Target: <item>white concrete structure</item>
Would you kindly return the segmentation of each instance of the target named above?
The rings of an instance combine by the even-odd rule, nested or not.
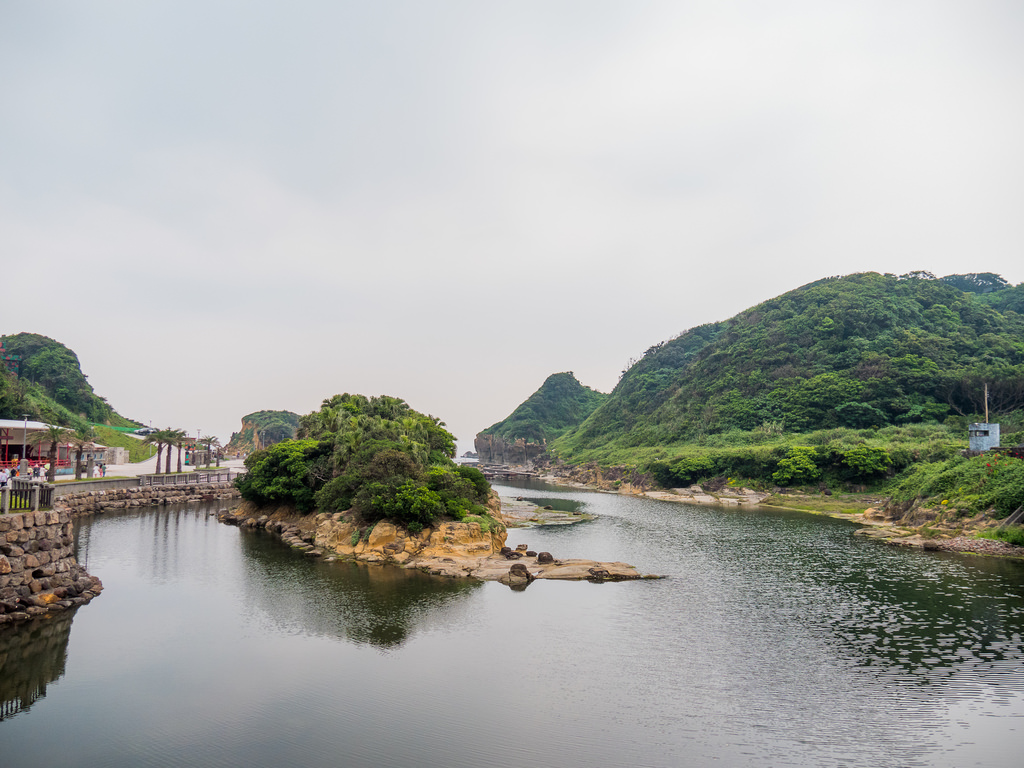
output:
[[[1000,446],[1000,424],[996,423],[971,423],[969,426],[969,447],[971,451],[976,451],[983,452]]]

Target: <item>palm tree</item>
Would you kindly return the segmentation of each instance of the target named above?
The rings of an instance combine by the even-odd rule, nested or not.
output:
[[[157,446],[157,453],[156,474],[159,474],[163,447],[162,439],[159,431],[154,431],[145,436],[144,443]]]
[[[28,442],[36,446],[40,446],[45,443],[50,442],[49,455],[49,469],[47,475],[48,482],[53,482],[56,468],[56,464],[58,457],[58,448],[59,444],[66,442],[71,434],[66,428],[55,425],[48,425],[44,431],[35,432],[28,436]]]
[[[169,430],[170,434],[168,437],[168,455],[167,459],[168,467],[168,473],[170,473],[170,447],[173,446],[177,447],[177,472],[182,474],[182,448],[188,439],[185,430],[176,429]]]
[[[87,428],[77,428],[74,432],[68,439],[69,445],[74,447],[76,452],[75,471],[75,480],[80,480],[83,472],[82,459],[83,452],[87,449],[94,448],[95,432],[94,428],[89,427]]]
[[[198,443],[206,445],[206,466],[208,466],[212,463],[214,447],[220,448],[220,444],[219,440],[216,436],[207,435],[200,437],[197,441]]]
[[[144,442],[157,445],[157,453],[156,474],[161,474],[161,463],[164,446],[168,446],[167,472],[170,473],[170,451],[169,438],[173,430],[166,428],[167,429],[155,431],[146,436]]]

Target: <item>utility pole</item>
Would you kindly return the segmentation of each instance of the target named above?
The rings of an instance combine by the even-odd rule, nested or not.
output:
[[[988,386],[986,381],[984,388],[985,410],[985,422],[989,424],[989,401]]]

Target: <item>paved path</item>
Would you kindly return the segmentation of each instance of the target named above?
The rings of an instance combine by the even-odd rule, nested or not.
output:
[[[142,475],[156,473],[156,456],[144,461],[135,463],[116,465],[107,464],[107,478],[122,477],[135,477]],[[221,468],[231,468],[235,470],[244,469],[244,461],[239,459],[221,461]],[[56,482],[74,480],[74,472],[70,474],[56,476]],[[171,468],[173,472],[177,470],[177,459],[176,454],[172,454]],[[194,467],[183,465],[182,472],[189,472],[194,471]],[[166,457],[164,454],[160,466],[165,467]]]

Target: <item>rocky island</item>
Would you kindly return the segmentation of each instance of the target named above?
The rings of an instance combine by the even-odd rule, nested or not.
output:
[[[320,411],[301,417],[296,440],[284,440],[246,458],[247,473],[238,483],[244,501],[237,509],[221,511],[221,521],[269,531],[311,556],[414,568],[439,575],[501,581],[517,587],[537,579],[622,580],[643,578],[635,568],[624,563],[560,558],[519,545],[515,550],[505,546],[508,526],[543,521],[548,511],[510,499],[508,514],[479,469],[454,464],[455,440],[438,419],[416,412],[400,399],[344,394],[324,401]],[[583,518],[551,511],[551,518]]]

